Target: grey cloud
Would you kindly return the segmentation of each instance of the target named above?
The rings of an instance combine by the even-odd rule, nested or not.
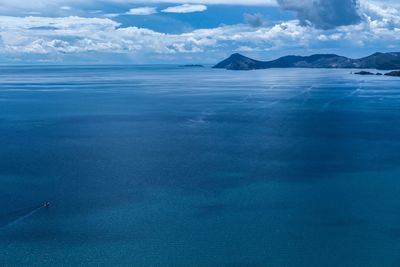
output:
[[[264,16],[261,14],[260,13],[252,14],[245,13],[244,16],[246,22],[251,26],[256,28],[259,27],[263,26],[264,22]]]
[[[296,12],[298,18],[302,24],[311,24],[320,29],[332,29],[340,26],[356,24],[361,21],[361,16],[359,12],[359,5],[358,0],[306,0],[302,1],[294,0],[277,0],[279,5],[284,9]]]

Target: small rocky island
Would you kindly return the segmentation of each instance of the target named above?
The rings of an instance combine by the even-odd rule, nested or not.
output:
[[[179,67],[190,68],[203,68],[204,66],[205,65],[197,64],[185,64],[187,65],[182,65]]]
[[[382,75],[382,73],[374,73],[367,71],[359,71],[361,72],[356,72],[353,74],[360,75]]]
[[[400,77],[400,70],[396,71],[394,71],[384,74],[387,76]]]
[[[359,59],[353,59],[333,54],[319,54],[308,56],[296,56],[292,55],[283,57],[270,61],[261,61],[255,60],[237,53],[224,60],[213,67],[214,68],[233,70],[250,70],[274,68],[339,68],[368,69],[391,70],[395,70],[400,69],[400,52],[395,52],[391,53],[378,53]]]

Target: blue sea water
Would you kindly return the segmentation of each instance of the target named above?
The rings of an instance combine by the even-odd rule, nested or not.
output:
[[[235,72],[205,68],[181,68],[173,66],[0,66],[0,266],[147,266],[206,267],[210,266],[235,267],[400,267],[400,79],[377,76],[366,77],[351,75],[349,70],[273,69],[248,72]],[[45,201],[51,201],[50,208],[37,208]]]

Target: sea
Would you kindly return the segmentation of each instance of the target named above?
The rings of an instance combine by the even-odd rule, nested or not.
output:
[[[350,73],[354,70],[332,69],[273,69],[242,72],[170,65],[32,66],[4,66],[0,67],[0,266],[41,266],[233,267],[400,267],[400,78],[384,76],[358,76]]]

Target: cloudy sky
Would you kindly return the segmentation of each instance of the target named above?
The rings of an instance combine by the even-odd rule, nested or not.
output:
[[[400,2],[396,0],[193,0],[37,0],[30,1],[13,0],[0,0],[0,63],[63,63],[67,64],[106,63],[214,63],[235,52],[262,59],[270,59],[287,54],[307,55],[315,53],[336,53],[354,57],[361,57],[377,51],[400,51]]]

